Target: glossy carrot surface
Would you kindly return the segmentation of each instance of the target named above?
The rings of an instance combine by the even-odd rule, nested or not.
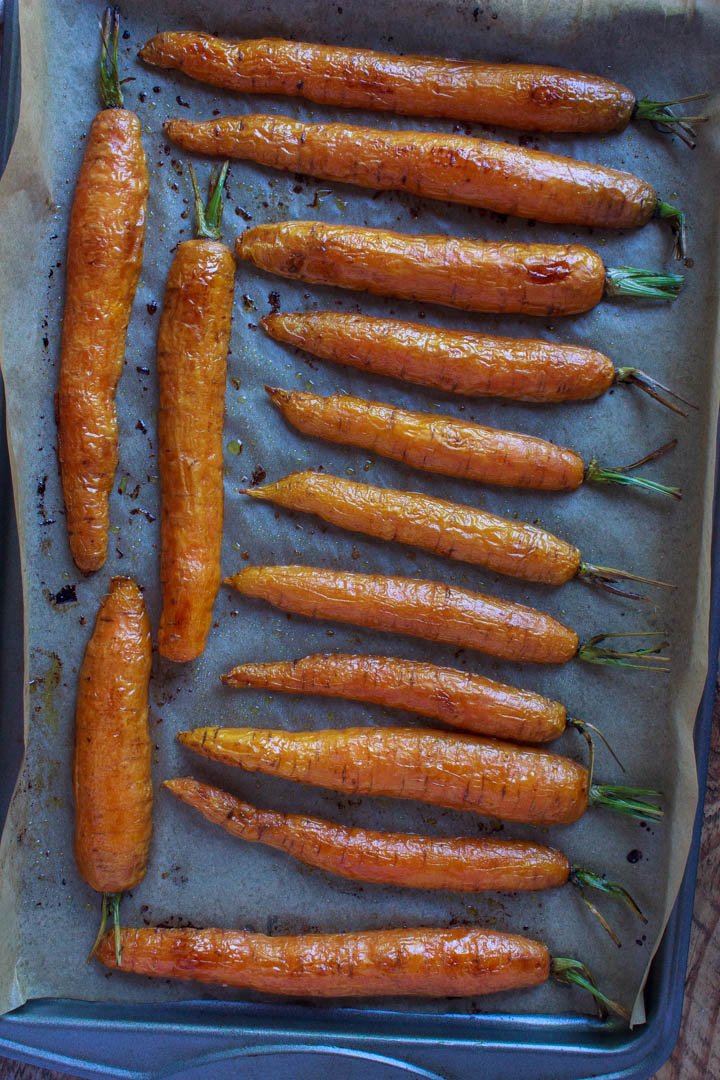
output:
[[[538,985],[548,980],[551,960],[544,944],[514,935],[468,927],[447,929],[400,929],[271,937],[246,931],[211,929],[123,929],[121,933],[121,963],[117,961],[110,934],[102,940],[96,956],[106,965],[136,974],[167,978],[178,978],[278,994],[319,997],[409,995],[429,997],[477,995]]]
[[[311,617],[338,621],[476,649],[510,661],[565,664],[577,654],[579,643],[576,633],[546,614],[529,607],[434,581],[337,571],[305,566],[251,566],[226,580],[243,595],[264,599],[282,609]]]
[[[352,313],[312,312],[272,313],[261,320],[262,327],[273,339],[291,344],[318,357],[354,368],[461,395],[499,397],[523,401],[550,402],[586,400],[598,397],[612,386],[617,373],[611,360],[594,349],[548,341],[491,336],[475,332],[440,328],[422,324]]]
[[[335,443],[360,447],[422,470],[493,485],[555,491],[575,490],[584,482],[585,468],[582,458],[573,451],[532,436],[492,428],[447,416],[412,411],[347,395],[322,396],[318,394],[267,387],[268,394],[285,419],[303,433]]]
[[[316,654],[293,661],[241,664],[222,677],[224,684],[239,689],[257,689],[351,699],[415,713],[467,731],[528,743],[545,742],[559,737],[566,728],[567,716],[564,706],[541,695],[497,682],[477,674],[423,662],[383,656],[332,654]]]
[[[263,165],[333,181],[345,182],[377,190],[400,190],[424,197],[474,206],[500,213],[552,223],[619,229],[642,226],[651,218],[658,204],[657,192],[650,184],[626,172],[512,144],[452,134],[402,130],[387,131],[341,123],[309,124],[284,116],[250,114],[198,122],[180,118],[166,121],[164,128],[167,137],[186,151],[254,161]]]
[[[482,241],[444,235],[412,236],[387,230],[310,221],[292,221],[257,226],[247,230],[236,240],[236,254],[264,270],[289,278],[406,299],[442,304],[470,311],[524,314],[542,316],[575,314],[592,309],[601,301],[605,288],[605,268],[599,256],[584,246]]]
[[[148,723],[148,691],[152,658],[150,627],[141,592],[129,578],[112,578],[109,591],[100,608],[79,674],[75,724],[73,783],[75,806],[75,857],[80,874],[91,887],[104,894],[120,893],[137,885],[145,876],[152,826],[151,744]]]
[[[411,545],[452,559],[483,566],[496,572],[530,581],[559,586],[577,576],[580,566],[580,553],[577,548],[536,526],[504,519],[482,510],[421,494],[363,484],[325,473],[306,471],[291,474],[275,483],[246,489],[245,493],[253,498],[312,514],[345,529]]]
[[[118,430],[114,396],[122,370],[127,329],[142,262],[148,182],[139,117],[123,108],[107,108],[97,114],[89,131],[73,201],[68,238],[65,301],[60,359],[60,371],[55,403],[58,428],[58,452],[71,554],[79,569],[87,573],[99,569],[106,560],[109,525],[108,503],[118,461]]]
[[[198,811],[208,820],[235,836],[251,842],[259,842],[283,851],[303,862],[349,879],[414,888],[465,891],[524,891],[557,888],[567,883],[571,865],[564,853],[535,843],[500,839],[459,837],[443,838],[413,834],[385,833],[343,826],[317,817],[258,809],[219,789],[187,777],[165,781],[164,785],[178,798]]]
[[[160,472],[162,489],[161,566],[163,605],[158,638],[161,655],[176,661],[190,661],[202,653],[211,624],[213,604],[219,587],[223,516],[223,428],[227,357],[230,339],[235,263],[231,251],[221,243],[210,239],[192,239],[179,245],[168,276],[159,334],[157,355],[160,395],[158,423]]]
[[[568,824],[578,820],[588,808],[588,770],[571,759],[539,749],[462,734],[420,729],[392,728],[354,728],[298,732],[212,727],[178,733],[180,743],[208,758],[245,769],[353,795],[391,796],[507,820],[541,825]]]
[[[624,129],[631,119],[636,99],[630,89],[599,76],[539,65],[509,63],[501,64],[413,55],[400,56],[363,49],[269,38],[231,41],[191,31],[158,33],[139,53],[145,62],[161,67],[178,69],[192,78],[238,92],[299,96],[319,103],[432,117],[441,117],[533,131],[605,133]]]

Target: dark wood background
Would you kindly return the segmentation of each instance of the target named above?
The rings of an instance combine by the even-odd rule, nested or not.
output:
[[[710,765],[706,798],[700,867],[698,877],[682,1027],[678,1043],[670,1059],[655,1076],[654,1080],[720,1080],[720,936],[717,931],[720,918],[720,694],[716,699]],[[0,1080],[67,1080],[66,1076],[51,1071],[22,1065],[0,1058]]]

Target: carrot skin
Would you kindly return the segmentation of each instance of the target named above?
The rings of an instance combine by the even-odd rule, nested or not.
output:
[[[582,458],[573,451],[532,436],[492,428],[446,416],[411,411],[347,395],[322,396],[314,393],[286,391],[278,388],[266,387],[271,400],[290,424],[305,434],[339,444],[356,446],[425,471],[500,486],[556,491],[575,491],[584,481],[585,467]]]
[[[149,622],[140,589],[128,578],[113,578],[97,617],[96,624],[80,670],[76,710],[73,782],[75,805],[75,857],[80,874],[91,887],[102,893],[117,893],[133,888],[145,876],[152,826],[151,746],[148,723],[148,693],[151,665],[151,639]]]
[[[87,574],[100,568],[106,560],[109,526],[108,502],[118,461],[118,436],[115,393],[122,370],[127,329],[142,262],[148,181],[139,120],[135,114],[120,108],[100,111],[91,125],[75,191],[68,235],[66,285],[59,378],[55,401],[58,430],[58,452],[71,553],[78,568]]]
[[[377,930],[342,934],[314,934],[270,937],[245,931],[210,929],[164,929],[147,927],[121,930],[121,961],[118,966],[111,933],[103,939],[95,955],[109,967],[146,976],[186,979],[275,994],[320,997],[404,996],[461,997],[536,986],[549,979],[550,957],[544,944],[515,935],[474,928]]]
[[[166,32],[156,35],[139,53],[145,62],[165,68],[176,68],[192,78],[241,93],[262,93],[304,97],[317,103],[431,117],[440,117],[531,131],[603,133],[624,130],[631,118],[636,99],[628,88],[595,75],[538,65],[522,64],[498,64],[421,56],[397,56],[364,49],[330,46],[268,38],[235,42],[192,32]]]
[[[166,136],[186,151],[254,161],[259,164],[332,181],[346,182],[377,190],[399,190],[419,196],[473,206],[504,214],[551,223],[617,229],[634,228],[648,223],[659,201],[652,185],[628,173],[558,155],[499,142],[451,134],[414,131],[384,131],[341,123],[307,124],[288,117],[269,115],[246,115],[199,122],[174,118],[164,123]]]
[[[469,732],[528,743],[547,742],[560,736],[565,730],[567,718],[564,706],[533,692],[512,687],[476,674],[423,662],[392,657],[334,654],[318,654],[287,662],[241,664],[222,677],[223,683],[237,689],[258,689],[350,699],[412,712]]]
[[[597,253],[578,245],[529,244],[472,240],[444,235],[413,236],[381,229],[307,221],[292,221],[257,226],[245,231],[236,241],[236,254],[265,271],[293,279],[411,300],[442,304],[470,311],[548,316],[577,314],[590,310],[601,301],[605,287],[605,267]]]
[[[570,871],[569,861],[561,852],[535,843],[487,838],[440,838],[410,834],[382,833],[359,828],[350,828],[312,816],[260,810],[219,789],[190,778],[177,778],[163,783],[175,796],[232,835],[250,842],[259,842],[282,851],[307,864],[353,880],[415,888],[463,891],[529,891],[555,888],[566,884]]]
[[[226,764],[348,794],[396,797],[511,821],[542,825],[568,824],[580,819],[588,805],[588,770],[570,759],[539,749],[452,732],[398,728],[357,728],[297,732],[213,727],[178,733],[180,743],[201,755]]]
[[[411,545],[450,558],[481,566],[506,575],[544,584],[560,585],[576,577],[580,564],[580,552],[572,545],[535,526],[503,519],[485,511],[420,494],[362,484],[328,474],[309,471],[294,473],[275,483],[245,490],[248,496],[291,509],[316,514],[326,521],[345,529]]]
[[[606,356],[590,348],[539,340],[499,337],[365,315],[336,312],[277,313],[263,317],[260,324],[273,339],[293,345],[321,358],[358,369],[464,396],[487,396],[544,403],[593,399],[610,389],[617,375],[613,364]]]
[[[158,339],[159,411],[159,458],[162,490],[161,569],[163,604],[158,639],[162,656],[178,662],[193,660],[202,653],[212,620],[212,609],[219,587],[223,516],[223,432],[225,388],[232,313],[235,264],[232,254],[223,244],[206,238],[182,242],[176,253],[168,277]]]

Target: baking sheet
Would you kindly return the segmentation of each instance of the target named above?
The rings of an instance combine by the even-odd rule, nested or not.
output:
[[[225,574],[250,563],[292,562],[436,578],[528,602],[558,615],[586,637],[601,630],[664,629],[673,637],[673,676],[626,673],[573,662],[561,670],[497,663],[478,654],[291,617],[223,589],[206,654],[183,669],[155,658],[150,716],[156,745],[155,782],[184,772],[215,780],[263,806],[305,810],[368,827],[474,834],[501,828],[506,835],[538,836],[627,884],[651,919],[646,928],[601,901],[624,940],[617,951],[568,889],[532,896],[426,894],[345,882],[215,831],[158,789],[155,834],[148,877],[123,903],[127,923],[245,926],[272,933],[472,922],[544,938],[554,953],[581,956],[607,991],[632,1004],[673,903],[689,843],[697,794],[691,733],[706,671],[711,499],[718,389],[715,375],[718,207],[707,205],[718,161],[716,129],[708,124],[695,153],[645,127],[606,139],[496,135],[637,171],[689,212],[691,249],[685,292],[673,307],[607,304],[582,317],[551,321],[482,317],[286,282],[239,265],[227,396]],[[189,182],[184,160],[162,138],[161,123],[167,116],[272,111],[305,119],[340,118],[341,112],[287,99],[241,98],[139,64],[134,55],[147,36],[172,24],[237,36],[275,34],[409,51],[536,60],[600,71],[652,97],[679,96],[713,84],[720,20],[714,7],[654,3],[537,5],[414,3],[413,17],[390,4],[273,3],[250,2],[231,15],[220,2],[174,4],[171,23],[162,4],[125,2],[122,60],[127,104],[140,114],[151,177],[147,243],[118,400],[121,438],[109,561],[89,580],[78,575],[69,557],[56,467],[52,396],[56,380],[67,218],[85,133],[96,109],[97,6],[76,0],[22,0],[23,108],[15,148],[0,190],[0,272],[3,360],[25,584],[27,673],[26,759],[0,847],[0,1006],[3,1011],[42,995],[124,1001],[251,995],[120,976],[83,962],[98,923],[98,898],[78,879],[73,862],[69,769],[76,674],[98,605],[112,574],[132,574],[142,585],[157,627],[158,507],[154,344],[164,283],[175,243],[191,234]],[[572,712],[602,726],[626,764],[630,782],[664,788],[667,817],[660,827],[595,811],[571,828],[533,831],[392,800],[352,799],[221,768],[179,750],[174,732],[203,723],[304,727],[399,722],[402,716],[351,703],[232,692],[219,685],[217,675],[243,660],[289,658],[322,649],[383,652],[468,667],[561,698]],[[444,325],[591,343],[622,364],[637,364],[702,406],[686,422],[621,389],[587,405],[544,407],[453,399],[308,359],[269,341],[256,324],[277,306],[391,313]],[[617,489],[583,489],[569,496],[495,490],[424,474],[305,438],[285,426],[262,392],[264,383],[349,393],[543,435],[614,464],[629,461],[676,435],[681,447],[652,474],[684,487],[682,505]],[[308,518],[249,503],[238,491],[257,478],[320,465],[337,474],[436,494],[540,523],[577,543],[587,558],[676,581],[679,589],[641,606],[590,591],[578,582],[556,591],[504,579],[401,547],[346,534]],[[233,162],[224,221],[227,241],[247,225],[296,217],[497,238],[577,239],[597,248],[609,265],[670,266],[670,237],[656,224],[629,236],[542,226],[388,193],[381,196]],[[461,1002],[386,1003],[419,1011],[555,1011],[588,1006],[584,997],[550,986],[530,992]],[[349,122],[453,130],[452,122],[426,122],[353,111]],[[622,783],[618,768],[600,752],[597,779]],[[580,741],[568,735],[557,747],[581,755]]]

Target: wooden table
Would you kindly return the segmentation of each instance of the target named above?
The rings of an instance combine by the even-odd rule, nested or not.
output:
[[[720,1080],[720,936],[717,931],[720,920],[720,693],[716,697],[711,756],[705,807],[700,866],[695,901],[683,1020],[679,1041],[670,1059],[652,1080]],[[66,1076],[43,1069],[21,1065],[0,1058],[0,1080],[69,1080]]]

